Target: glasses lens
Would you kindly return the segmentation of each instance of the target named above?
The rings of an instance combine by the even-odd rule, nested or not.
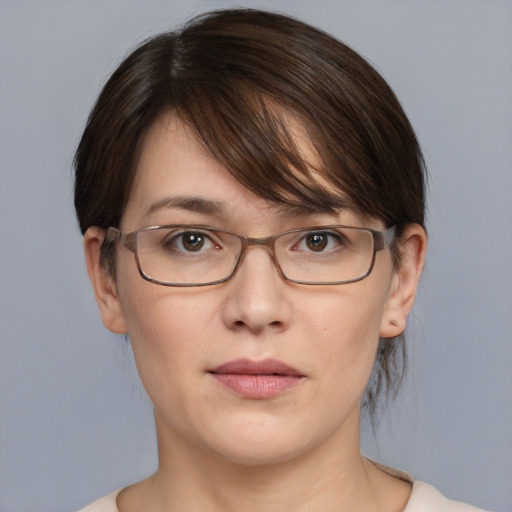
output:
[[[356,228],[332,227],[315,230],[304,230],[284,235],[276,241],[275,249],[276,257],[283,272],[288,279],[308,283],[332,283],[354,281],[366,276],[371,267],[374,255],[373,235],[370,230]]]
[[[137,249],[139,265],[142,273],[151,280],[166,284],[183,285],[206,284],[215,282],[223,279],[230,275],[234,268],[241,249],[241,240],[237,237],[225,232],[195,227],[175,227],[153,228],[139,231],[137,237]]]

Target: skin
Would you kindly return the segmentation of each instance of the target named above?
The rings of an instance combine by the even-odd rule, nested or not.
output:
[[[402,332],[416,292],[426,250],[426,236],[421,226],[408,225],[400,242],[403,257],[400,269],[394,269],[389,249],[378,252],[373,272],[361,282],[338,286],[304,286],[283,280],[264,248],[251,247],[231,281],[209,287],[179,288],[155,285],[140,278],[133,254],[119,245],[116,249],[116,279],[99,264],[100,245],[106,233],[97,227],[89,228],[84,239],[87,264],[104,324],[113,332],[129,334],[141,378],[154,406],[159,452],[159,467],[155,475],[122,491],[118,498],[119,511],[240,510],[250,511],[317,510],[402,511],[410,493],[410,485],[385,473],[361,457],[359,446],[360,401],[373,366],[379,336],[392,337]],[[252,237],[262,237],[299,227],[335,223],[384,229],[380,220],[364,221],[348,210],[334,215],[291,216],[247,190],[203,150],[193,133],[171,114],[155,123],[143,143],[135,181],[119,228],[126,233],[152,224],[191,223],[212,225]],[[237,358],[281,360],[305,375],[298,385],[273,398],[258,400],[244,398],[220,385],[207,370]],[[222,211],[204,212],[178,207],[161,207],[147,214],[151,204],[176,196],[197,197],[221,204]]]

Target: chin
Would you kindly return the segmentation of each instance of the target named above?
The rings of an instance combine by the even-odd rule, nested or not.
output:
[[[302,429],[294,429],[288,421],[288,426],[283,424],[263,424],[231,429],[227,428],[221,433],[213,431],[211,437],[205,440],[211,450],[226,461],[246,466],[271,465],[285,463],[296,458],[310,450],[320,440],[310,439]]]
[[[259,443],[247,447],[242,447],[238,446],[231,449],[226,449],[217,452],[225,461],[243,466],[265,466],[281,464],[288,462],[295,459],[306,450],[293,449],[284,446],[280,447],[274,447],[264,446],[258,447]]]

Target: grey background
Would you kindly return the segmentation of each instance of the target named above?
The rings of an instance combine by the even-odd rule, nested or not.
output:
[[[0,429],[0,510],[4,512],[73,510],[110,491],[145,476],[155,468],[156,458],[151,409],[133,368],[130,351],[123,340],[106,332],[101,324],[85,272],[80,238],[72,207],[72,156],[88,113],[101,85],[129,48],[154,32],[175,26],[195,13],[234,4],[220,1],[0,0]],[[492,510],[512,511],[512,200],[512,2],[506,0],[266,1],[237,4],[285,11],[329,31],[361,52],[383,73],[397,93],[417,130],[431,172],[428,264],[409,334],[411,359],[409,377],[395,405],[387,410],[376,436],[364,429],[363,451],[382,462],[408,470],[418,478],[433,483],[448,495]]]

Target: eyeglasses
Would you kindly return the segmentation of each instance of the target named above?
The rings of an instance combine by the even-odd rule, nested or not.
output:
[[[146,280],[160,285],[181,287],[204,286],[222,283],[230,279],[236,271],[248,247],[253,245],[265,247],[283,278],[292,282],[308,285],[331,285],[352,283],[363,279],[369,275],[374,265],[376,252],[388,248],[395,236],[395,226],[381,232],[368,228],[333,225],[295,229],[264,238],[252,238],[209,226],[193,225],[149,226],[126,234],[113,227],[109,227],[104,243],[104,249],[116,241],[134,253],[140,275]]]

